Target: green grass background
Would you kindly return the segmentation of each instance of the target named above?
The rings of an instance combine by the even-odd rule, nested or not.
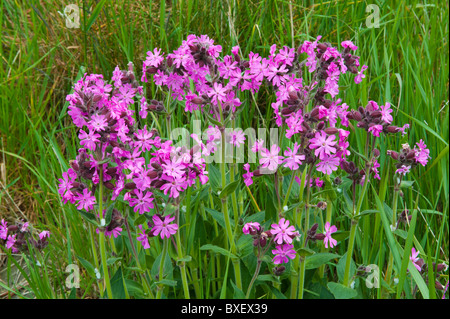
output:
[[[57,193],[57,180],[68,166],[68,160],[74,158],[78,145],[75,128],[67,114],[66,96],[79,72],[100,73],[108,78],[117,64],[122,68],[131,60],[139,71],[147,51],[159,46],[165,54],[178,47],[189,34],[206,34],[222,46],[224,53],[229,53],[232,46],[239,44],[244,55],[252,51],[267,55],[271,44],[295,46],[318,36],[336,46],[343,40],[352,40],[358,47],[357,53],[368,67],[363,84],[355,85],[352,79],[342,80],[340,97],[354,109],[372,99],[383,105],[388,100],[394,107],[394,122],[399,125],[410,123],[409,135],[403,139],[398,137],[379,144],[382,154],[388,149],[399,149],[405,141],[412,145],[422,138],[430,150],[431,159],[426,168],[418,167],[407,179],[414,182],[412,188],[405,190],[412,205],[418,193],[420,210],[415,227],[417,239],[433,259],[448,260],[449,132],[448,3],[440,1],[278,1],[271,0],[235,1],[182,0],[165,1],[20,1],[2,0],[0,4],[0,32],[1,36],[0,59],[0,218],[25,218],[44,228],[49,228],[54,235],[49,257],[59,262],[61,268],[76,255],[88,259],[92,258],[86,248],[88,232],[80,232],[83,222],[74,209],[63,208]],[[381,244],[359,236],[356,243],[360,262],[372,262],[386,253]],[[381,201],[390,203],[392,163],[382,155]],[[81,8],[80,29],[68,29],[61,14],[68,3],[76,3]],[[366,11],[368,3],[379,6],[379,28],[368,28],[365,22],[371,12]],[[360,226],[375,238],[382,226],[380,220],[372,217],[364,220]],[[250,125],[257,123],[257,114],[253,111],[241,113],[243,123]],[[174,117],[174,123],[183,126],[188,121],[181,109]],[[263,113],[271,108],[262,94],[256,98]],[[255,198],[263,207],[265,193],[256,192]],[[362,149],[364,140],[356,134],[353,141]],[[368,198],[365,208],[374,206]],[[246,107],[253,107],[249,100]]]

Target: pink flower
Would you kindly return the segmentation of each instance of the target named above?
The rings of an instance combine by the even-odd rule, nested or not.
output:
[[[78,136],[81,141],[80,140],[80,144],[90,150],[95,151],[96,147],[96,143],[99,142],[98,138],[100,138],[100,135],[95,133],[95,131],[90,131],[90,133],[88,135],[84,130],[80,130],[79,136]]]
[[[284,167],[288,167],[292,170],[297,170],[302,163],[303,160],[305,160],[305,155],[301,154],[297,154],[300,147],[297,143],[296,141],[295,143],[292,151],[289,147],[284,153],[285,157],[284,162],[285,163]]]
[[[328,175],[331,175],[332,171],[336,171],[339,166],[340,162],[339,158],[337,157],[333,157],[326,155],[316,166],[318,171]]]
[[[282,163],[283,159],[283,157],[278,155],[279,151],[280,153],[280,149],[276,144],[272,144],[270,152],[268,149],[263,149],[261,152],[261,157],[262,157],[259,162],[262,166],[262,168],[267,168],[271,171],[275,171],[277,169],[278,165]]]
[[[14,246],[15,242],[16,242],[16,238],[17,234],[13,235],[9,235],[7,239],[6,248],[8,249]]]
[[[82,208],[86,209],[86,211],[92,210],[93,209],[93,205],[96,203],[96,199],[86,187],[81,195],[80,193],[73,198],[78,201],[77,206],[78,204],[77,209],[81,210]]]
[[[295,237],[295,227],[293,226],[289,226],[289,220],[285,220],[284,218],[280,218],[279,224],[273,224],[271,225],[272,229],[270,230],[273,235],[276,235],[274,240],[277,244],[281,244],[284,242],[288,244],[292,244],[292,238]]]
[[[134,208],[134,212],[140,211],[139,212],[139,214],[144,214],[145,212],[149,212],[151,208],[155,208],[152,202],[155,199],[151,198],[152,192],[147,191],[144,196],[144,193],[137,189],[135,189],[133,193],[136,194],[138,198],[137,199],[132,197],[129,198],[129,202],[131,207],[135,206]]]
[[[246,223],[243,228],[243,233],[246,234],[250,234],[252,235],[261,229],[260,224],[256,222],[249,222],[251,223]]]
[[[418,256],[420,252],[415,250],[415,249],[413,246],[411,253],[410,259],[411,261],[414,265],[416,269],[420,272],[422,270],[421,267],[421,266],[423,263],[419,257]]]
[[[7,222],[3,219],[1,220],[0,229],[0,239],[6,240],[7,238],[7,231],[8,233]]]
[[[393,111],[390,107],[390,103],[388,102],[387,101],[385,105],[380,107],[380,109],[382,116],[382,120],[386,123],[390,124],[392,122],[393,118],[391,114],[389,114],[393,112]]]
[[[296,253],[294,249],[294,246],[289,244],[285,244],[283,245],[278,245],[275,250],[272,250],[272,252],[275,256],[273,259],[274,264],[278,264],[287,263],[289,262],[288,256],[290,259],[294,259],[296,255]]]
[[[336,148],[332,147],[336,144],[335,137],[335,135],[331,135],[327,137],[327,135],[324,131],[320,131],[315,134],[315,137],[310,140],[309,148],[311,149],[315,149],[315,156],[319,156],[320,159],[324,159],[327,154],[330,155],[336,152]]]
[[[411,166],[402,165],[401,167],[397,169],[395,173],[396,173],[400,175],[407,175],[405,174],[409,173]]]
[[[243,143],[244,145],[245,138],[246,140],[245,135],[241,129],[236,129],[229,134],[230,142],[229,140],[230,144],[231,144],[239,148]]]
[[[416,149],[416,154],[415,158],[416,162],[420,163],[422,166],[426,166],[427,163],[429,158],[430,158],[429,153],[430,153],[429,149],[425,148],[427,147],[421,138],[420,142],[416,143],[417,147],[418,145],[419,150]]]
[[[337,229],[335,225],[334,225],[330,227],[330,223],[328,222],[327,222],[324,227],[325,231],[324,236],[325,234],[324,242],[325,248],[328,248],[328,243],[330,244],[330,248],[332,248],[337,245],[337,241],[331,237],[331,234],[337,231]]]
[[[354,45],[352,41],[348,40],[341,42],[341,46],[345,48],[348,48],[354,51],[357,50],[358,47],[355,45]]]
[[[48,231],[41,231],[43,232],[39,233],[39,237],[41,241],[42,240],[45,238],[49,238],[50,236],[50,232]]]
[[[252,177],[254,176],[253,172],[250,172],[250,167],[249,163],[247,163],[243,166],[247,173],[243,174],[244,182],[246,186],[249,186],[253,184],[253,182]]]
[[[141,232],[137,233],[140,235],[137,238],[137,240],[141,242],[143,246],[144,249],[146,249],[150,248],[150,243],[149,245],[148,237],[145,231],[142,226],[143,225],[140,225],[138,226]]]
[[[381,132],[383,131],[383,126],[378,124],[379,125],[374,125],[370,127],[369,126],[368,132],[371,132],[373,136],[379,137]]]
[[[253,145],[251,149],[252,151],[252,152],[256,153],[263,149],[264,141],[263,139],[257,139]]]
[[[161,54],[160,56],[161,50],[162,49],[155,48],[153,52],[149,51],[147,52],[147,56],[145,62],[144,60],[144,65],[147,66],[158,67],[160,64],[164,59],[164,58]]]
[[[226,87],[224,88],[221,83],[214,82],[213,89],[212,87],[208,93],[207,91],[207,95],[210,97],[212,97],[212,101],[214,104],[218,104],[218,102],[222,102],[225,100],[226,94]]]
[[[107,125],[107,120],[105,116],[100,114],[95,114],[91,117],[91,121],[88,122],[90,128],[94,130],[95,131],[104,131],[106,128],[108,124]]]
[[[363,73],[368,67],[365,65],[363,65],[357,75],[356,75],[354,80],[356,84],[357,84],[361,83],[363,78],[365,78],[365,75]]]
[[[177,224],[169,224],[176,218],[174,217],[170,217],[170,215],[165,216],[163,221],[159,215],[153,215],[152,218],[154,225],[153,229],[152,227],[152,232],[153,236],[157,236],[159,233],[162,239],[167,238],[176,233],[178,226]]]

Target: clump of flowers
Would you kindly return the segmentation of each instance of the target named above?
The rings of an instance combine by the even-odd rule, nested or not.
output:
[[[14,224],[9,225],[3,218],[0,223],[0,242],[7,248],[5,249],[10,249],[12,253],[27,252],[29,251],[29,245],[40,251],[47,247],[49,243],[48,239],[50,236],[50,232],[46,230],[42,231],[37,234],[39,239],[35,239],[31,228],[29,222],[19,221]]]
[[[177,252],[181,251],[179,233],[179,205],[186,190],[206,184],[209,180],[205,157],[218,153],[222,155],[221,169],[222,188],[219,194],[225,225],[226,241],[235,257],[237,252],[228,212],[227,197],[220,195],[226,188],[225,144],[241,150],[247,146],[250,152],[260,157],[255,164],[249,160],[242,166],[242,173],[234,161],[229,173],[230,182],[238,173],[250,194],[259,177],[273,178],[278,203],[277,220],[268,231],[257,222],[246,223],[241,231],[252,237],[257,259],[256,271],[247,292],[247,297],[259,272],[264,256],[272,246],[273,275],[280,276],[287,268],[283,265],[293,260],[301,281],[305,274],[304,257],[297,253],[297,246],[308,251],[308,245],[322,240],[325,249],[333,249],[339,242],[333,237],[338,228],[333,223],[328,199],[319,194],[328,192],[331,179],[338,186],[342,172],[350,180],[352,189],[351,234],[343,283],[348,286],[351,256],[362,201],[371,178],[380,180],[379,141],[386,136],[399,133],[405,135],[409,125],[397,126],[393,124],[393,110],[389,101],[382,105],[370,100],[366,106],[348,106],[339,96],[339,78],[350,76],[356,84],[361,83],[367,69],[355,53],[358,48],[352,41],[344,41],[335,47],[318,37],[312,41],[305,41],[297,48],[271,46],[267,57],[251,52],[245,57],[238,46],[233,47],[230,54],[221,57],[222,47],[205,35],[189,35],[179,48],[168,54],[157,48],[148,52],[142,67],[142,76],[139,81],[132,64],[125,71],[116,66],[110,81],[97,74],[85,75],[75,84],[73,93],[68,96],[69,114],[77,127],[80,146],[76,157],[59,180],[58,190],[64,203],[71,203],[85,214],[93,214],[99,235],[118,237],[125,228],[129,234],[128,215],[114,204],[121,201],[135,217],[136,237],[144,249],[150,249],[151,238],[159,236],[164,240],[159,277],[164,275],[163,264],[170,236],[177,235]],[[251,143],[242,129],[235,125],[246,95],[257,93],[264,85],[275,95],[269,108],[275,125],[281,129],[283,141],[267,145],[262,137]],[[171,100],[182,102],[185,111],[205,120],[208,128],[202,137],[195,133],[190,135],[196,146],[174,146],[172,140],[160,136],[163,132],[144,126],[149,113],[165,117],[168,134],[173,111]],[[387,151],[396,162],[396,173],[400,178],[394,194],[395,202],[401,178],[419,164],[426,166],[431,154],[421,139],[413,148],[405,144],[400,152]],[[365,131],[366,140],[364,153],[353,152],[349,136],[355,128]],[[318,232],[319,223],[310,224],[310,209],[315,209],[314,213],[327,210],[327,220],[322,222],[324,232]],[[291,215],[288,206],[294,180],[300,187],[300,200],[294,204]],[[149,82],[155,83],[157,93],[149,99],[144,86]],[[240,278],[240,262],[232,260],[236,279]],[[12,241],[17,239],[5,235],[5,227],[0,225],[0,237]],[[174,215],[165,208],[170,201],[177,206]],[[232,194],[236,223],[238,218],[236,194]],[[288,175],[291,179],[285,195],[282,182]],[[413,252],[411,259],[418,268],[417,253]],[[186,282],[186,275],[182,273],[185,292],[189,293]],[[400,220],[407,222],[409,218],[406,211]],[[362,186],[359,199],[355,189]],[[393,223],[397,223],[395,203]],[[237,187],[236,180],[229,183]],[[159,286],[157,297],[162,294]],[[321,192],[311,194],[313,189]],[[214,197],[209,200],[214,206]]]

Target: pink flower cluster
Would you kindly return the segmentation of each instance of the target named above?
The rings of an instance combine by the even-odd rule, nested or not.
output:
[[[50,236],[50,232],[46,230],[43,231],[38,234],[39,239],[37,241],[33,238],[31,230],[29,226],[29,222],[20,221],[12,225],[8,225],[7,220],[6,222],[3,218],[0,223],[0,242],[4,242],[4,246],[9,249],[14,253],[23,252],[27,252],[29,248],[27,242],[33,245],[36,249],[41,250],[45,248],[48,244],[47,240]]]
[[[75,160],[70,162],[70,167],[59,180],[59,193],[65,203],[69,202],[76,205],[78,209],[93,210],[96,203],[95,190],[100,181],[100,176],[102,172],[104,186],[111,191],[111,199],[115,200],[120,194],[140,214],[150,211],[154,206],[153,192],[157,190],[174,199],[189,186],[193,185],[198,178],[202,183],[206,183],[208,179],[203,159],[199,156],[193,156],[191,150],[182,148],[175,148],[170,141],[162,141],[155,130],[149,130],[146,126],[138,129],[132,106],[137,98],[143,101],[143,88],[137,83],[130,63],[128,71],[115,70],[112,77],[113,85],[107,83],[100,74],[86,75],[74,85],[74,92],[66,97],[69,102],[69,112],[75,125],[80,128],[79,138],[81,147]],[[144,154],[148,152],[150,160],[147,164]],[[148,66],[156,63],[153,59]],[[88,182],[92,182],[91,188]]]

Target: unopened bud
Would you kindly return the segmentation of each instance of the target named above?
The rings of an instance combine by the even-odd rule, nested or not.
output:
[[[317,208],[322,209],[320,210],[325,210],[327,207],[327,203],[322,201],[321,201],[317,203]]]
[[[133,182],[129,182],[131,183],[126,183],[124,187],[125,187],[125,189],[131,190],[136,189],[136,184]]]
[[[333,135],[339,132],[340,131],[336,128],[329,127],[329,128],[324,129],[324,132],[328,135]]]
[[[273,268],[273,272],[275,276],[281,276],[284,272],[286,268],[284,267],[286,266],[278,266],[280,267],[275,267]]]

